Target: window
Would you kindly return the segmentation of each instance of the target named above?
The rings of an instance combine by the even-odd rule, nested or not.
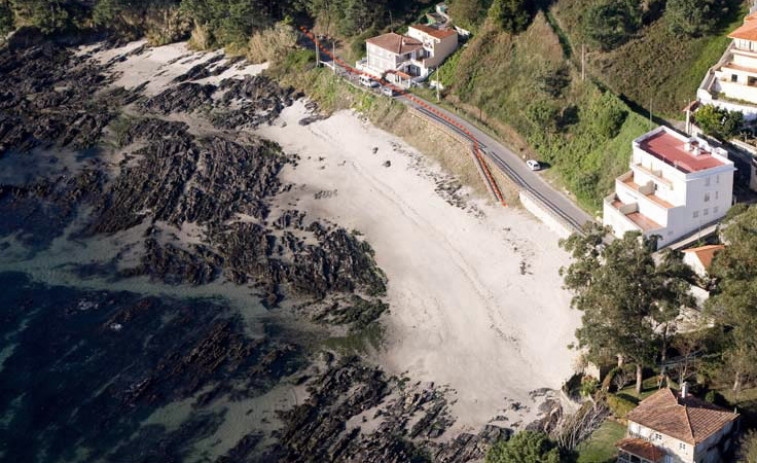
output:
[[[738,82],[738,75],[736,74],[732,74],[731,77],[731,82]]]
[[[708,215],[709,211],[708,207],[707,209],[706,207],[703,211],[703,215],[706,216]]]
[[[662,440],[662,438],[661,434],[657,433],[654,433],[653,436],[653,440]]]
[[[712,178],[709,177],[705,178],[705,186],[708,187],[709,187],[711,183],[711,179]]]
[[[705,193],[704,198],[704,202],[709,202],[710,198],[710,194],[709,193]]]
[[[715,191],[715,200],[718,200],[719,198],[719,191]]]
[[[694,211],[693,214],[693,218],[698,218],[699,216],[699,211]]]
[[[683,443],[679,443],[679,450],[687,451],[686,450],[686,445]]]
[[[719,207],[714,207],[713,210],[713,214],[717,214],[719,210]]]
[[[720,174],[716,175],[716,184],[719,184],[719,175]]]

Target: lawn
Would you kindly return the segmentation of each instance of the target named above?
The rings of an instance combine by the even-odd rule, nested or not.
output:
[[[656,376],[652,376],[643,380],[642,385],[642,390],[641,394],[637,394],[635,388],[635,382],[628,386],[618,391],[617,395],[638,402],[650,396],[658,391],[658,379]],[[675,388],[678,386],[672,383],[671,387]]]
[[[584,442],[578,448],[579,455],[576,463],[607,463],[614,462],[616,453],[615,443],[626,435],[626,427],[612,420],[608,419]]]

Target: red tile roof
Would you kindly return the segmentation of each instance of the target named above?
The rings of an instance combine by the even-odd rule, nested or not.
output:
[[[728,37],[736,39],[742,39],[752,41],[757,41],[757,13],[753,13],[745,17],[744,24],[731,33]]]
[[[662,462],[665,455],[664,451],[650,443],[642,439],[636,438],[626,438],[619,441],[614,445],[621,450],[636,456],[657,463]]]
[[[422,48],[422,43],[415,39],[392,32],[368,39],[366,42],[375,45],[398,55],[402,55],[418,49]]]
[[[443,30],[437,29],[424,25],[412,25],[411,28],[416,29],[438,39],[443,39],[457,34],[456,30]]]
[[[712,156],[711,153],[704,151],[698,155],[686,150],[684,141],[662,129],[661,131],[645,139],[640,142],[640,147],[645,151],[673,166],[685,173],[697,172],[725,165],[721,161]]]
[[[699,444],[740,416],[736,413],[720,408],[709,403],[690,396],[685,399],[680,398],[672,389],[667,388],[661,390],[644,400],[633,410],[627,414],[627,419],[666,435],[693,445]]]
[[[682,252],[694,254],[699,260],[702,264],[705,270],[709,270],[713,259],[716,253],[725,248],[725,245],[708,245],[704,246],[683,250],[685,251]]]

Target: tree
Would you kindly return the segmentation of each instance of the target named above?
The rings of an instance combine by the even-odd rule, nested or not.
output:
[[[90,15],[89,6],[83,2],[72,0],[11,0],[11,5],[17,17],[23,21],[38,28],[42,33],[49,34],[73,28]]]
[[[757,378],[757,364],[754,360],[757,356],[757,208],[752,206],[745,212],[726,223],[722,235],[723,241],[729,245],[716,256],[710,272],[717,280],[717,285],[707,307],[708,312],[723,330],[727,339],[723,354],[724,370],[733,376],[733,391],[739,391],[745,382]]]
[[[501,441],[496,443],[488,452],[486,458],[486,463],[560,463],[560,453],[555,443],[551,441],[546,434],[540,432],[528,431],[522,431],[507,441]]]
[[[597,46],[606,51],[616,48],[626,42],[630,37],[641,25],[641,15],[640,2],[636,0],[606,0],[589,8],[584,17],[583,24],[584,34]]]
[[[469,30],[474,30],[476,26],[486,14],[486,2],[483,0],[453,0],[449,6],[449,14],[455,24],[459,25]]]
[[[585,348],[590,359],[601,362],[618,355],[619,363],[627,359],[636,362],[636,391],[641,392],[643,366],[651,366],[665,339],[656,329],[666,326],[677,315],[681,305],[690,302],[686,281],[687,275],[677,261],[681,260],[681,255],[670,255],[670,262],[657,265],[652,255],[656,240],[643,237],[636,233],[626,233],[624,237],[605,245],[604,238],[608,230],[596,226],[586,231],[586,235],[575,234],[566,240],[561,240],[561,246],[571,253],[574,261],[568,268],[561,269],[566,287],[574,292],[571,306],[583,312],[582,325],[576,333],[580,348]]]
[[[529,24],[531,19],[531,6],[529,1],[525,0],[494,0],[488,12],[488,16],[496,26],[509,33],[516,34],[525,31]]]
[[[747,463],[757,463],[757,431],[753,430],[748,431],[750,432],[745,433],[740,442],[740,461]]]
[[[14,23],[13,12],[9,4],[0,0],[0,43],[2,43],[7,35],[14,29]]]
[[[699,36],[711,32],[716,23],[717,19],[718,0],[667,0],[665,8],[665,17],[667,20],[670,31],[677,35],[685,35],[693,37]]]
[[[221,46],[233,44],[240,45],[246,44],[253,32],[267,26],[272,25],[276,18],[271,9],[276,6],[265,0],[182,0],[181,9],[188,17],[194,21],[196,26],[202,29],[207,35],[207,46]]]
[[[628,114],[625,108],[619,99],[609,91],[604,93],[599,97],[594,99],[588,109],[591,128],[595,134],[608,139],[614,138],[619,132]]]
[[[712,136],[722,141],[725,141],[734,137],[738,134],[744,123],[743,115],[741,112],[729,111],[717,107],[713,105],[704,105],[694,113],[694,117],[695,121],[705,134]]]

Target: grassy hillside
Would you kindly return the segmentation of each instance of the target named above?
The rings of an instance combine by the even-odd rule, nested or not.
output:
[[[614,178],[626,169],[631,148],[630,141],[651,127],[647,120],[635,114],[612,94],[604,94],[591,80],[582,81],[575,68],[567,63],[558,37],[546,20],[545,14],[539,13],[525,33],[515,36],[484,27],[474,39],[442,67],[442,79],[446,86],[447,100],[461,107],[477,107],[495,122],[489,126],[507,138],[507,128],[513,128],[535,153],[539,159],[552,165],[560,180],[574,194],[581,205],[591,212],[599,211],[602,199],[612,188]],[[601,122],[613,119],[616,123],[611,127],[604,127]]]
[[[643,27],[625,44],[613,50],[605,52],[592,47],[588,47],[587,62],[589,73],[618,94],[623,95],[641,107],[648,109],[651,99],[653,112],[669,117],[681,118],[680,110],[695,97],[696,90],[709,67],[716,63],[730,42],[726,35],[739,25],[747,11],[746,3],[741,0],[730,0],[712,33],[699,37],[677,36],[670,31],[668,19],[663,10],[655,13],[648,13]],[[557,0],[551,9],[552,15],[575,49],[573,60],[579,62],[581,43],[589,43],[582,30],[583,15],[598,0]]]

